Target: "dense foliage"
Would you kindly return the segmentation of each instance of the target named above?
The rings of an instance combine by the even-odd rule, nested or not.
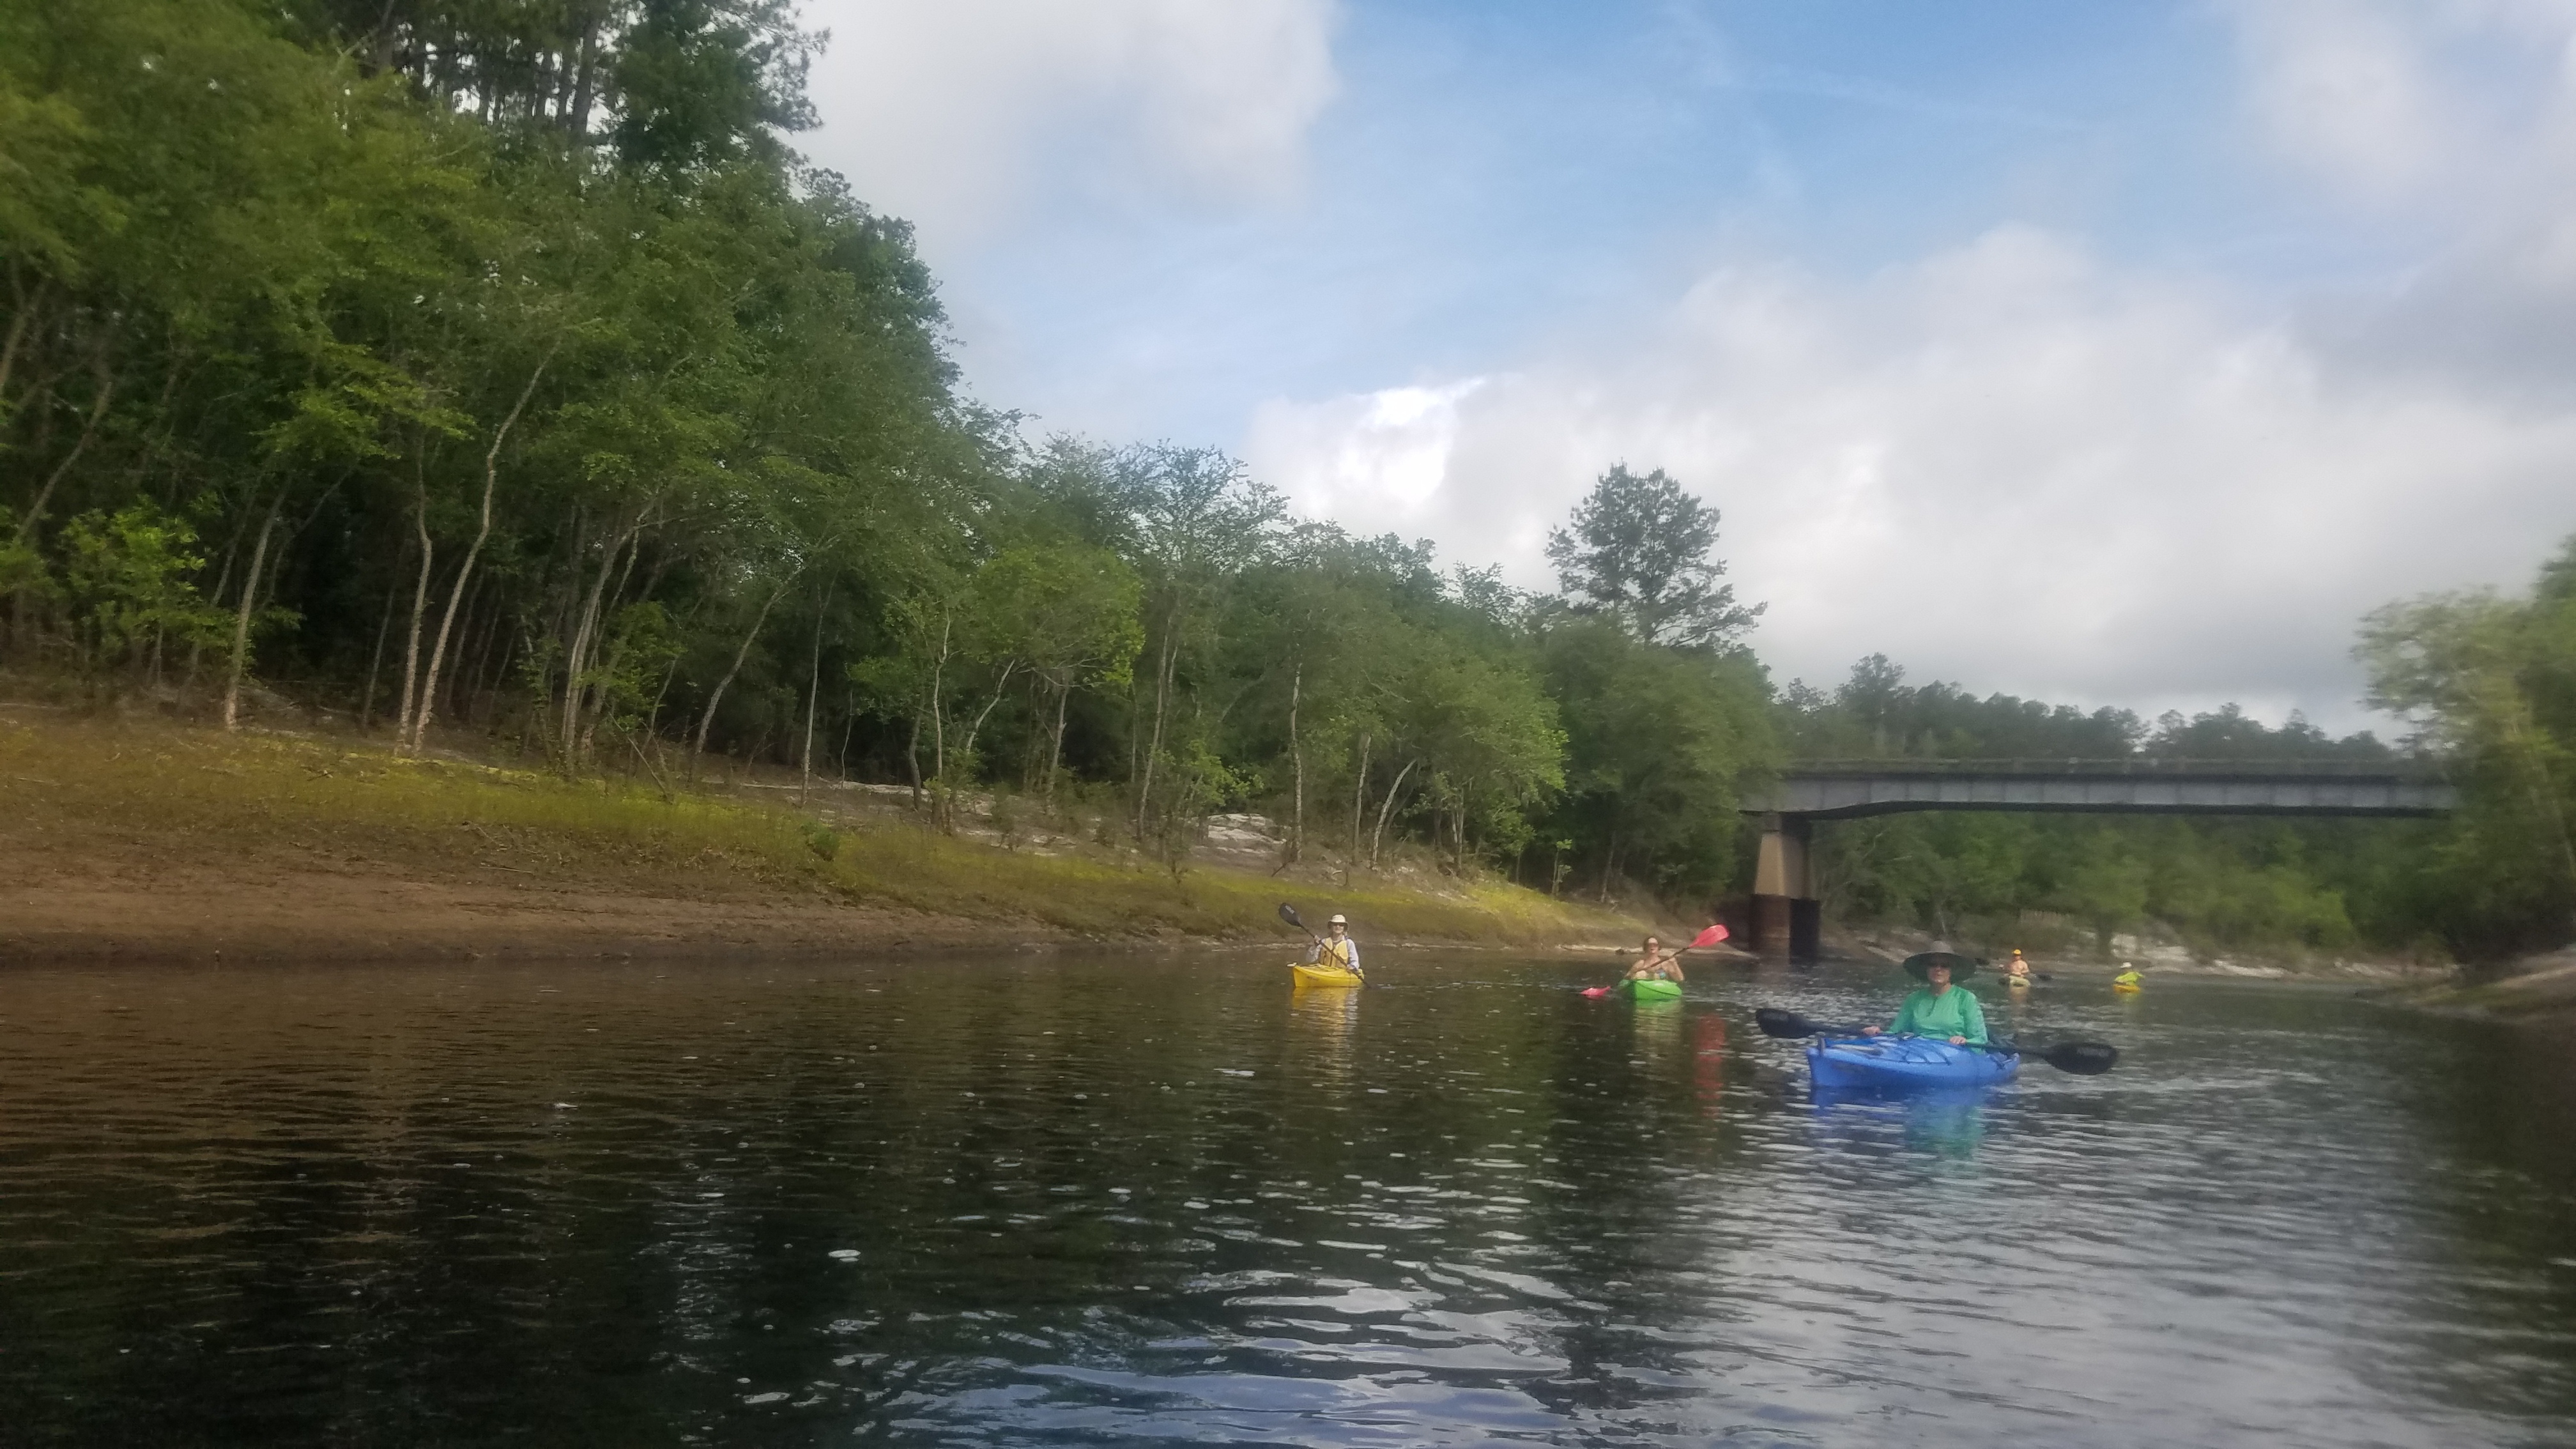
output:
[[[969,789],[1007,792],[1172,862],[1214,811],[1257,807],[1284,824],[1283,866],[1367,873],[1398,851],[1455,872],[1500,868],[1543,888],[1701,903],[1746,884],[1738,790],[1783,756],[2373,758],[2388,747],[2224,712],[2154,720],[1918,685],[1875,656],[1830,695],[1795,683],[1774,694],[1742,640],[1757,614],[1723,583],[1716,514],[1666,475],[1613,466],[1547,545],[1564,594],[1531,598],[1398,539],[1291,521],[1277,496],[1214,449],[1029,439],[960,389],[935,288],[908,231],[789,150],[815,45],[782,0],[0,0],[0,657],[21,674],[234,721],[280,693],[421,749],[439,741],[521,751],[569,775],[619,769],[669,782],[717,757],[910,785],[933,820]],[[2480,594],[2413,601],[2372,617],[2362,646],[2382,703],[2418,722],[2411,748],[2451,759],[2472,805],[2456,822],[2316,824],[1919,814],[1828,827],[1817,847],[1832,918],[1893,920],[1989,940],[2055,927],[2070,944],[2156,923],[2207,949],[2506,951],[2564,940],[2576,909],[2576,553],[2519,600]]]
[[[2441,929],[2474,957],[2559,946],[2576,937],[2576,844],[2571,844],[2570,815],[2576,813],[2576,539],[2571,539],[2542,570],[2528,597],[2509,598],[2485,591],[2417,598],[2380,609],[2366,620],[2358,653],[2372,674],[2372,702],[2413,721],[2416,746],[2443,754],[2463,790],[2465,808],[2434,841],[2420,869],[2438,907]]]
[[[1562,539],[1569,597],[1529,599],[1472,570],[1441,572],[1425,547],[1289,521],[1277,496],[1211,449],[1027,440],[960,391],[935,290],[906,229],[791,153],[813,46],[781,0],[0,0],[0,584],[11,667],[234,721],[274,693],[343,712],[415,749],[476,738],[576,774],[614,768],[669,780],[716,756],[910,784],[936,819],[968,788],[1016,791],[1171,860],[1211,811],[1255,805],[1286,823],[1291,862],[1366,872],[1399,846],[1452,870],[1511,867],[1536,884],[1706,899],[1736,872],[1737,784],[1772,756],[1762,677],[1738,641],[1749,615],[1717,581],[1716,515],[1662,476],[1611,471]]]

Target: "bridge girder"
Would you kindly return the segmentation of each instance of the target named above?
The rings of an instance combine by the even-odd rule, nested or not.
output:
[[[1765,817],[1754,896],[1756,949],[1812,958],[1820,950],[1822,922],[1807,857],[1810,822],[1920,811],[1962,811],[2336,818],[2425,818],[2459,809],[2457,788],[2422,770],[2323,763],[2298,763],[2273,767],[2169,761],[2034,762],[1913,760],[1811,764],[1790,769],[1770,788],[1749,793],[1739,808]]]
[[[2297,816],[2399,818],[2440,816],[2459,808],[2456,788],[2441,781],[2394,773],[2324,775],[2298,772],[2166,773],[2113,774],[2088,772],[1976,771],[1955,769],[1936,771],[1792,770],[1770,789],[1743,801],[1745,812],[1832,820],[1930,809],[2075,813]]]

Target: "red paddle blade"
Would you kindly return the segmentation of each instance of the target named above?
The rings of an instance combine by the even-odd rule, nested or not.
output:
[[[1702,949],[1723,941],[1729,938],[1729,932],[1724,924],[1712,924],[1691,941],[1691,949]]]
[[[1581,994],[1588,998],[1599,998],[1610,994],[1611,988],[1605,987],[1586,988]]]

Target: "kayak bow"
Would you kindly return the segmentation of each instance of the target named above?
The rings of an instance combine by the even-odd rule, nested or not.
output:
[[[1679,983],[1663,979],[1646,978],[1623,982],[1624,992],[1632,999],[1638,1002],[1679,1000],[1683,993]]]
[[[1322,967],[1292,962],[1292,971],[1296,985],[1302,987],[1337,988],[1361,987],[1365,983],[1359,974],[1336,967]]]

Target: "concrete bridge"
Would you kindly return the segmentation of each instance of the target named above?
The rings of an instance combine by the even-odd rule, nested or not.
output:
[[[1821,952],[1821,913],[1807,859],[1812,821],[1929,810],[2324,817],[2427,817],[2457,809],[2457,790],[2428,767],[2398,763],[2201,761],[2153,759],[2043,761],[1894,759],[1804,762],[1787,769],[1766,789],[1749,793],[1740,808],[1765,820],[1755,883],[1754,948],[1811,959]]]

